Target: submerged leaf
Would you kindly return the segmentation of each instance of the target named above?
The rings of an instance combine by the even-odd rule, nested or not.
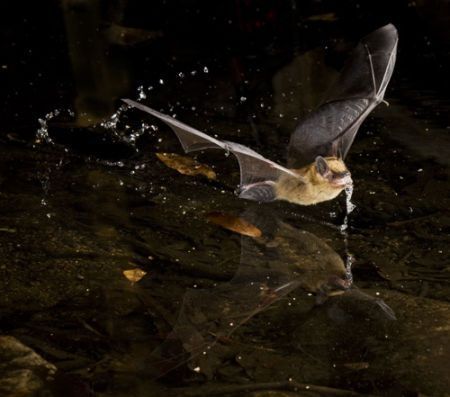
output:
[[[192,176],[201,175],[205,176],[209,179],[216,180],[216,174],[212,168],[207,165],[198,162],[190,157],[177,154],[173,153],[156,153],[156,155],[160,161],[161,161],[167,166],[175,170],[184,175]]]
[[[262,233],[261,230],[244,219],[233,215],[217,212],[211,212],[207,216],[208,221],[215,224],[220,226],[228,230],[238,233],[242,235],[253,237],[261,237]]]
[[[125,270],[123,271],[123,275],[130,281],[134,283],[140,281],[147,273],[143,270],[139,268],[133,268],[135,269],[131,269]]]

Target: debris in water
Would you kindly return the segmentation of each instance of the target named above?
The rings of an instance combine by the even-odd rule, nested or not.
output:
[[[123,274],[130,282],[135,283],[141,280],[141,279],[148,273],[143,270],[139,268],[135,268],[133,269],[125,270],[124,269]]]
[[[173,153],[156,153],[156,155],[160,161],[164,163],[168,167],[173,169],[184,175],[192,176],[201,175],[206,177],[211,180],[215,180],[217,176],[213,169],[209,166],[198,162],[194,159],[190,157],[177,154]]]
[[[261,237],[262,233],[261,230],[247,221],[239,217],[229,214],[222,213],[218,212],[212,212],[207,215],[208,221],[215,224],[220,226],[226,229],[246,236],[253,237]]]

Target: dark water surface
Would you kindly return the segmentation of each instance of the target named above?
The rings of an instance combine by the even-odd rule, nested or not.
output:
[[[401,33],[399,63],[386,97],[391,106],[380,105],[364,124],[346,160],[353,176],[355,210],[349,215],[347,231],[340,230],[345,217],[345,196],[310,208],[279,202],[261,205],[236,198],[234,191],[240,177],[236,160],[217,151],[196,155],[198,160],[215,168],[217,181],[181,175],[158,161],[155,152],[183,152],[173,134],[153,119],[133,110],[125,110],[115,119],[103,118],[103,125],[85,126],[93,114],[73,119],[65,114],[48,122],[48,132],[55,144],[33,139],[39,124],[2,127],[0,166],[0,291],[0,333],[14,336],[59,369],[44,387],[54,395],[97,396],[197,396],[230,395],[273,396],[384,395],[394,396],[449,395],[450,385],[450,145],[449,98],[440,85],[421,81],[403,58]],[[283,163],[290,132],[299,118],[319,103],[328,82],[334,78],[336,62],[329,62],[320,49],[306,49],[277,56],[243,57],[222,62],[220,57],[197,59],[190,52],[137,82],[144,102],[172,114],[203,131],[250,146],[272,159]],[[261,238],[244,237],[208,222],[208,214],[215,211],[245,218],[264,232]],[[344,275],[347,256],[353,256],[353,287],[344,292],[330,288],[330,280]],[[123,271],[138,268],[147,274],[134,284],[124,277]],[[241,82],[234,77],[233,61],[245,64],[245,76]]]

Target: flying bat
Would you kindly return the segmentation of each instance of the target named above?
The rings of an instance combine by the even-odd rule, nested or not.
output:
[[[207,149],[222,149],[235,155],[240,165],[240,176],[239,197],[261,202],[283,200],[301,205],[311,205],[333,199],[353,182],[344,160],[360,126],[368,115],[383,99],[395,65],[398,37],[397,30],[391,23],[371,33],[360,41],[332,88],[325,102],[298,124],[291,137],[288,149],[288,166],[280,165],[262,156],[248,147],[232,142],[220,140],[210,136],[171,117],[130,99],[124,99],[124,102],[158,118],[167,124],[176,134],[185,152],[197,151]]]

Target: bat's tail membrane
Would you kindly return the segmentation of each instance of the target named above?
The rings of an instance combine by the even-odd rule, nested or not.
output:
[[[277,197],[275,187],[275,182],[271,181],[263,181],[242,186],[240,189],[239,196],[241,198],[261,202],[270,202],[276,200]]]

